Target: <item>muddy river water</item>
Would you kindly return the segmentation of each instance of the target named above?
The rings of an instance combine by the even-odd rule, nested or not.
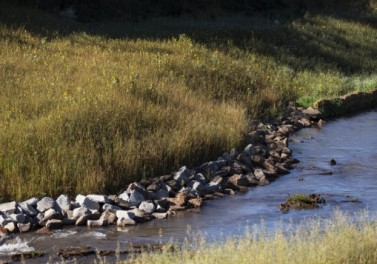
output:
[[[267,186],[254,188],[246,193],[226,197],[222,199],[207,201],[201,211],[183,212],[164,220],[157,220],[124,229],[113,227],[89,229],[85,227],[74,227],[55,232],[49,235],[42,235],[31,233],[15,236],[0,245],[0,257],[18,251],[41,250],[45,252],[45,257],[30,260],[26,263],[53,263],[61,261],[55,254],[59,249],[74,246],[86,245],[101,250],[113,250],[117,247],[121,250],[128,248],[130,243],[136,244],[166,242],[172,239],[176,241],[182,241],[189,235],[200,234],[210,240],[219,240],[225,237],[242,235],[247,227],[251,228],[255,225],[260,225],[262,221],[265,228],[273,230],[277,225],[292,223],[298,223],[308,218],[316,217],[327,218],[331,217],[335,208],[353,214],[367,209],[372,217],[377,215],[377,166],[377,110],[329,122],[321,129],[304,129],[290,137],[290,146],[293,150],[294,157],[301,161],[289,175],[284,176]],[[281,213],[278,206],[285,201],[286,197],[297,193],[321,193],[327,201],[326,205],[318,209],[312,210],[292,210],[285,214]],[[80,263],[90,262],[94,261],[87,258],[77,261]],[[334,167],[330,165],[330,159],[335,159],[337,163]]]

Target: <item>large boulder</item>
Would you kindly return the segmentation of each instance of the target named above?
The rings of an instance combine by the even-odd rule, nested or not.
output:
[[[50,197],[45,197],[43,198],[37,202],[37,210],[42,213],[51,208],[54,208],[56,205],[56,203],[54,199]]]
[[[63,194],[59,196],[56,200],[56,202],[58,206],[59,207],[61,212],[68,212],[66,211],[71,210],[71,204],[69,199],[67,195],[63,195]]]
[[[80,194],[76,196],[76,202],[80,204],[81,207],[83,207],[87,208],[91,210],[99,210],[100,208],[99,203],[88,197]]]
[[[38,212],[34,207],[29,204],[25,202],[21,202],[23,203],[19,203],[19,207],[21,208],[22,212],[31,217],[37,216]]]

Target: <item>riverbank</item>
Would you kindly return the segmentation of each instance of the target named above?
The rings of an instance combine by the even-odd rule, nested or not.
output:
[[[200,208],[205,200],[219,198],[239,192],[245,192],[253,187],[266,185],[275,180],[280,176],[289,173],[292,165],[299,162],[291,157],[292,152],[288,147],[288,140],[290,134],[302,128],[309,127],[321,123],[321,113],[311,108],[305,110],[291,105],[287,110],[287,116],[281,119],[281,123],[271,124],[257,123],[248,136],[248,144],[241,152],[234,148],[220,156],[217,160],[206,162],[194,168],[183,167],[176,172],[171,174],[131,183],[120,195],[101,195],[97,194],[85,195],[78,194],[73,202],[67,195],[62,194],[55,200],[49,196],[39,199],[35,197],[19,203],[15,201],[0,204],[1,218],[0,217],[1,236],[5,238],[11,233],[37,230],[37,233],[47,233],[55,229],[61,229],[65,226],[74,225],[79,226],[86,225],[92,228],[115,224],[119,227],[131,226],[155,219],[164,219],[178,211],[193,208]]]
[[[80,193],[117,193],[131,182],[171,173],[184,165],[195,168],[204,160],[212,160],[229,149],[244,146],[249,128],[250,120],[267,120],[272,117],[279,118],[289,101],[296,101],[308,108],[316,99],[342,95],[356,90],[367,91],[376,87],[376,44],[374,22],[377,13],[372,9],[359,12],[354,8],[349,11],[333,10],[329,13],[319,10],[309,10],[305,14],[277,13],[245,15],[225,14],[213,17],[156,17],[137,22],[117,21],[83,23],[65,18],[58,14],[16,4],[12,1],[2,1],[0,12],[0,52],[2,56],[0,71],[1,95],[0,116],[0,181],[1,201],[24,200],[30,197],[58,197],[62,192],[73,197]]]

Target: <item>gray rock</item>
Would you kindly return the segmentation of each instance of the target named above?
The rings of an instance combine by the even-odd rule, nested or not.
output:
[[[190,171],[186,166],[182,166],[178,171],[174,173],[174,180],[181,184],[184,184],[189,181],[189,177],[191,172]]]
[[[24,213],[29,216],[32,217],[36,216],[38,213],[38,211],[31,205],[25,202],[20,203],[19,205],[23,212]]]
[[[131,206],[139,206],[141,202],[145,200],[145,198],[141,193],[136,190],[131,190],[129,195],[129,199],[128,202],[129,202]]]
[[[56,200],[56,202],[62,212],[68,212],[66,211],[71,210],[71,204],[69,199],[67,195],[63,195],[63,194],[59,196]]]
[[[246,146],[243,152],[249,157],[253,155],[254,153],[254,149],[252,144],[250,144]]]
[[[169,197],[169,192],[166,188],[166,190],[164,189],[160,189],[155,193],[154,200],[159,200],[166,197]],[[169,186],[168,188],[172,190],[173,192],[173,189]]]
[[[81,208],[77,208],[73,210],[73,212],[72,217],[76,219],[82,216],[87,216],[91,214],[91,212],[88,208],[84,207],[79,207]]]
[[[102,206],[102,211],[111,210],[115,211],[119,210],[123,210],[118,206],[106,203]]]
[[[81,207],[83,207],[87,208],[91,210],[99,210],[100,208],[99,204],[97,202],[86,196],[80,194],[76,196],[76,202],[78,202],[79,203]]]
[[[81,216],[76,220],[75,225],[77,226],[81,226],[86,225],[88,218],[88,216],[84,215]]]
[[[1,215],[0,213],[0,226],[4,226],[9,223],[13,221],[12,218],[11,218],[7,215]]]
[[[24,203],[34,207],[37,207],[37,203],[39,202],[39,199],[35,197],[31,198],[21,203]]]
[[[25,215],[21,213],[19,214],[11,214],[10,217],[14,222],[19,223],[24,223],[25,221]]]
[[[205,193],[206,191],[206,186],[201,182],[193,180],[189,182],[188,187],[197,192],[201,195]]]
[[[0,212],[3,212],[5,214],[10,215],[15,213],[16,209],[16,202],[14,201],[6,203],[4,203],[0,204]]]
[[[54,199],[50,197],[44,197],[38,202],[37,203],[37,210],[40,212],[44,212],[49,209],[52,208],[54,208],[56,203]]]
[[[105,210],[102,214],[100,218],[101,219],[105,220],[106,219],[110,225],[116,223],[117,217],[115,212],[111,210]]]
[[[122,219],[118,219],[117,222],[117,226],[119,227],[134,226],[136,225],[136,221],[135,221],[132,219],[120,218]]]
[[[46,222],[46,227],[50,230],[58,229],[62,229],[63,227],[63,221],[61,220],[55,219],[51,219]]]
[[[28,223],[17,223],[17,227],[20,233],[24,233],[30,231],[31,227],[32,226],[30,222]]]
[[[108,196],[104,195],[91,194],[86,196],[88,197],[88,198],[98,203],[103,203],[101,204],[110,203]]]
[[[62,220],[61,220],[63,225],[75,225],[76,221],[75,219],[65,218]]]
[[[152,214],[155,210],[156,208],[154,204],[153,203],[153,202],[144,201],[139,205],[139,209],[143,211],[148,214]]]
[[[99,219],[97,220],[88,220],[87,222],[87,226],[90,227],[99,227],[108,226],[109,224],[107,219]]]
[[[95,210],[91,210],[91,214],[87,216],[88,220],[98,220],[100,218],[101,214],[99,211]]]
[[[164,212],[160,212],[158,213],[154,213],[151,215],[157,219],[161,219],[159,220],[166,219],[167,219],[168,215],[168,214]]]
[[[196,175],[195,173],[194,180],[203,183],[201,184],[206,184],[207,182],[207,180],[202,173],[197,173]]]
[[[135,216],[134,212],[130,211],[122,210],[118,210],[117,212],[116,210],[116,215],[119,221],[119,219],[128,219],[132,220],[136,217]]]

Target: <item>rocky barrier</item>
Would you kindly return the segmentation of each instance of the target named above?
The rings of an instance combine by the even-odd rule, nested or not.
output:
[[[320,99],[314,103],[314,107],[320,111],[324,116],[328,117],[332,117],[359,112],[375,106],[377,105],[377,89],[369,92],[356,92],[350,93],[341,97],[330,99]]]
[[[204,201],[246,191],[253,187],[266,185],[275,180],[280,176],[289,173],[292,165],[299,162],[292,157],[292,152],[288,147],[289,135],[297,130],[315,125],[321,125],[321,113],[317,110],[310,108],[306,110],[289,105],[286,117],[282,118],[279,122],[267,124],[260,123],[254,125],[247,137],[247,146],[241,151],[234,149],[220,156],[217,160],[206,162],[195,168],[183,167],[171,174],[132,183],[120,195],[102,195],[96,194],[84,195],[78,194],[73,201],[66,195],[62,194],[56,200],[50,197],[32,198],[22,202],[14,201],[0,204],[0,237],[4,238],[12,233],[20,233],[32,231],[39,233],[46,233],[72,225],[81,226],[85,225],[92,228],[110,225],[116,225],[120,227],[135,225],[154,219],[166,219],[169,215],[174,215],[176,211],[202,207]]]

